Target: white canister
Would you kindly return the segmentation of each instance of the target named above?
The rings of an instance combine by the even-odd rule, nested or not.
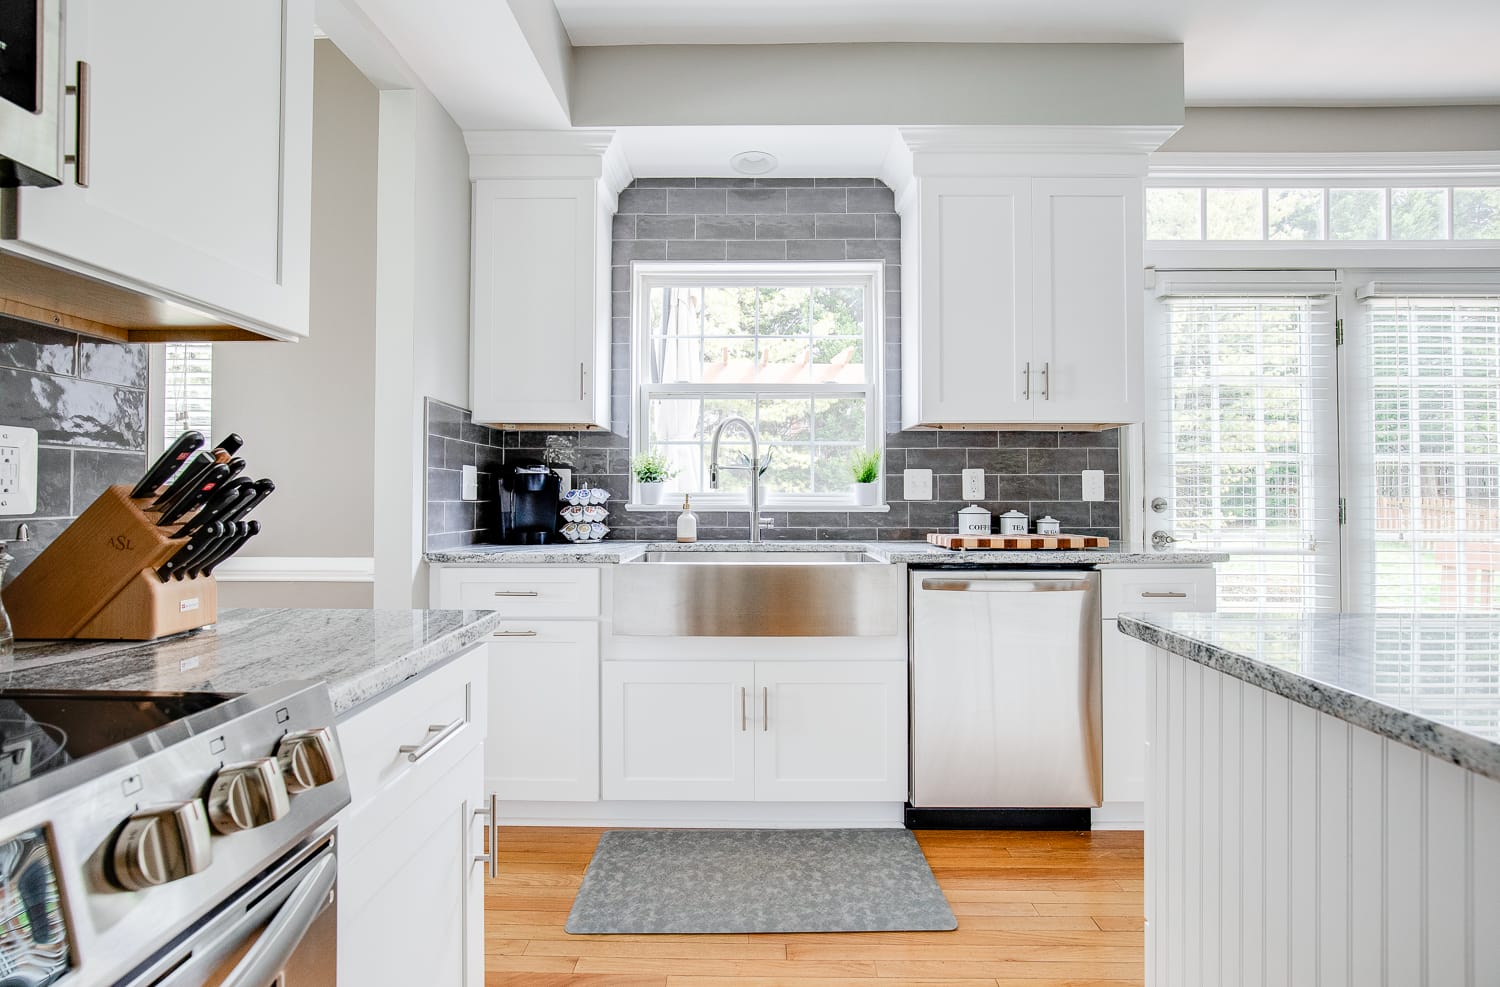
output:
[[[958,511],[958,534],[963,535],[987,535],[991,533],[991,513],[987,510],[976,505],[971,505]]]
[[[1000,516],[1001,528],[1001,535],[1025,535],[1028,530],[1029,518],[1022,512],[1011,510]]]
[[[1056,535],[1060,534],[1060,522],[1050,516],[1045,516],[1036,522],[1036,533],[1039,535]]]

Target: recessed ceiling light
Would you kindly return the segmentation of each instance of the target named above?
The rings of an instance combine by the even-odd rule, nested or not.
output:
[[[769,152],[752,150],[747,150],[733,155],[730,160],[731,167],[737,172],[747,175],[761,175],[769,173],[776,168],[778,163],[776,157]]]

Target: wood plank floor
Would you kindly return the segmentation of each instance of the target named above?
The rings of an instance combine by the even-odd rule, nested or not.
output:
[[[1140,832],[1057,833],[925,831],[916,834],[958,919],[960,928],[952,932],[655,936],[569,936],[562,928],[602,829],[505,828],[500,834],[501,874],[486,887],[486,987],[772,987],[893,987],[898,984],[926,987],[1116,987],[1143,984],[1143,862]]]

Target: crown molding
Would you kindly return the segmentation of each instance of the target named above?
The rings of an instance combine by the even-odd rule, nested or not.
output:
[[[1500,150],[1492,151],[1292,153],[1242,152],[1157,152],[1149,155],[1148,182],[1159,185],[1227,183],[1237,181],[1255,184],[1346,184],[1385,185],[1408,183],[1481,184],[1500,180]]]
[[[561,131],[466,131],[464,137],[470,160],[470,180],[502,178],[564,179],[571,178],[598,179],[602,184],[601,192],[613,199],[632,179],[629,164],[615,139],[615,130],[589,128]]]
[[[898,129],[901,137],[914,154],[934,153],[993,154],[1145,154],[1154,151],[1181,128],[1181,124],[1146,126],[1066,125],[967,126],[955,127],[908,127]]]

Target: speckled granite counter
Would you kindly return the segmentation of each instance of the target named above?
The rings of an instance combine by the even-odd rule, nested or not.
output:
[[[1225,561],[1228,555],[1209,553],[1171,552],[1131,552],[1115,550],[1054,551],[950,551],[922,542],[884,542],[880,543],[769,541],[753,547],[756,551],[783,552],[859,551],[890,564],[998,565],[1199,565]],[[536,546],[480,545],[425,553],[426,562],[437,564],[492,565],[547,564],[617,564],[633,561],[648,551],[743,552],[753,548],[745,541],[707,541],[688,544],[612,541],[589,544]]]
[[[1491,778],[1500,780],[1500,617],[1441,615],[1319,615],[1306,617],[1179,613],[1119,617],[1119,631],[1291,700]]]
[[[491,611],[415,610],[233,609],[222,612],[217,626],[156,642],[92,641],[18,642],[15,657],[0,662],[0,684],[7,688],[34,688],[244,692],[290,679],[327,681],[335,711],[342,714],[363,702],[474,646],[501,620]]]

